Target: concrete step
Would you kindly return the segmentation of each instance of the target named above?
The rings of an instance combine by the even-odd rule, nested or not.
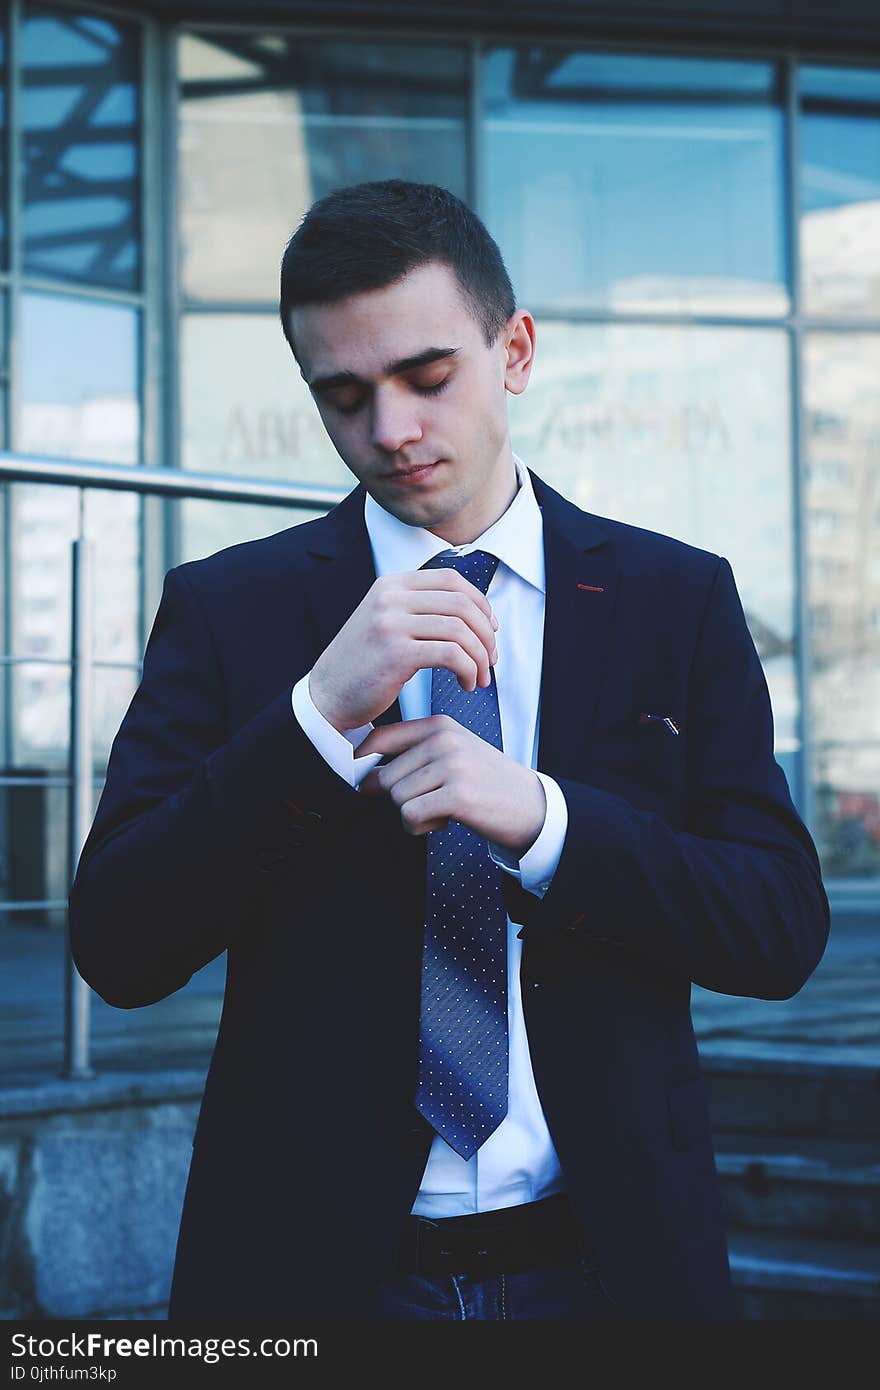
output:
[[[805,1138],[880,1141],[880,1049],[848,1047],[829,1048],[747,1042],[742,1040],[701,1041],[699,1055],[708,1086],[716,1149],[722,1148],[725,1133],[772,1135]]]
[[[787,1231],[819,1236],[833,1240],[880,1241],[880,1150],[872,1143],[836,1140],[790,1139],[778,1136],[732,1135],[724,1133],[716,1136],[716,1161],[721,1180],[725,1214],[729,1226],[749,1229]]]
[[[728,1235],[731,1269],[744,1316],[749,1319],[880,1320],[880,1252],[876,1244],[841,1243],[774,1233],[731,1230]]]

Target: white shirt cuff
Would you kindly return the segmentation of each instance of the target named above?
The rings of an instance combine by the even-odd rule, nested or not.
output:
[[[303,730],[330,767],[351,786],[356,788],[372,767],[379,763],[384,755],[380,753],[366,754],[356,759],[354,755],[355,750],[371,731],[374,726],[370,723],[342,733],[335,728],[314,705],[309,692],[307,673],[292,689],[292,706],[293,712]]]
[[[543,897],[550,885],[560,859],[568,825],[568,811],[564,796],[556,781],[543,772],[535,771],[543,785],[547,802],[544,824],[533,844],[518,861],[506,850],[490,841],[489,846],[490,856],[497,865],[513,876],[519,878],[523,888],[539,897]]]

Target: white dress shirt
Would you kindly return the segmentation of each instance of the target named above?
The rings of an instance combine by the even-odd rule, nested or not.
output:
[[[485,549],[500,559],[486,594],[498,622],[495,671],[504,754],[535,770],[537,758],[545,596],[543,523],[527,469],[514,454],[519,487],[510,505],[499,519],[470,544],[453,548],[429,530],[405,524],[366,494],[365,519],[377,576],[416,570],[440,552]],[[458,1216],[537,1200],[563,1189],[562,1173],[534,1083],[523,1016],[519,974],[522,947],[517,924],[508,919],[508,956],[509,1097],[506,1118],[467,1162],[436,1134],[412,1213],[432,1217]],[[559,860],[567,828],[567,806],[557,782],[539,771],[548,807],[539,837],[517,863],[508,851],[489,842],[490,854],[499,867],[519,878],[524,888],[540,897],[546,892]],[[342,734],[321,715],[310,699],[307,674],[293,688],[292,703],[298,722],[330,766],[354,787],[383,756],[378,753],[355,758],[355,749],[371,731],[372,723]],[[398,694],[404,721],[430,715],[431,670],[418,670]]]

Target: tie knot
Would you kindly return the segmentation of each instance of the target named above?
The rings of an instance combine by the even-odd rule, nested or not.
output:
[[[466,554],[456,554],[450,551],[441,552],[423,565],[422,569],[441,568],[454,568],[485,595],[499,563],[499,558],[491,553],[478,549]]]

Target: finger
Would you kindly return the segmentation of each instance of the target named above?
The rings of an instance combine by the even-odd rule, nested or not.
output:
[[[377,753],[391,757],[395,756],[402,751],[423,741],[428,736],[439,731],[443,726],[446,716],[434,715],[418,719],[402,721],[374,727],[357,748],[355,756]]]
[[[417,744],[388,759],[368,776],[375,778],[376,786],[387,792],[392,790],[404,779],[435,761],[427,740],[423,739]]]
[[[385,787],[385,791],[399,807],[430,792],[438,790],[443,784],[443,776],[435,761],[430,760],[421,766],[397,777]]]
[[[497,649],[491,635],[488,651],[485,643],[464,620],[455,615],[414,615],[412,636],[420,644],[426,641],[442,641],[457,645],[471,657],[477,667],[477,678],[479,686],[488,687],[491,683],[491,665],[497,657]]]
[[[479,664],[461,646],[454,642],[439,640],[427,640],[418,643],[419,661],[419,669],[436,668],[444,668],[455,674],[466,693],[472,693],[476,690],[479,673]]]
[[[410,613],[415,617],[440,617],[456,619],[474,634],[488,655],[489,664],[494,664],[497,649],[495,628],[482,610],[466,594],[437,591],[425,591],[420,595],[409,595]],[[422,635],[421,625],[412,629],[418,635]]]
[[[441,787],[417,796],[399,806],[402,828],[412,835],[423,834],[433,829],[444,829],[450,820],[450,815],[445,787]]]
[[[492,624],[493,628],[497,628],[491,605],[483,592],[456,570],[451,568],[440,568],[428,570],[408,571],[396,576],[407,590],[416,593],[423,590],[432,590],[463,593],[480,608]]]

